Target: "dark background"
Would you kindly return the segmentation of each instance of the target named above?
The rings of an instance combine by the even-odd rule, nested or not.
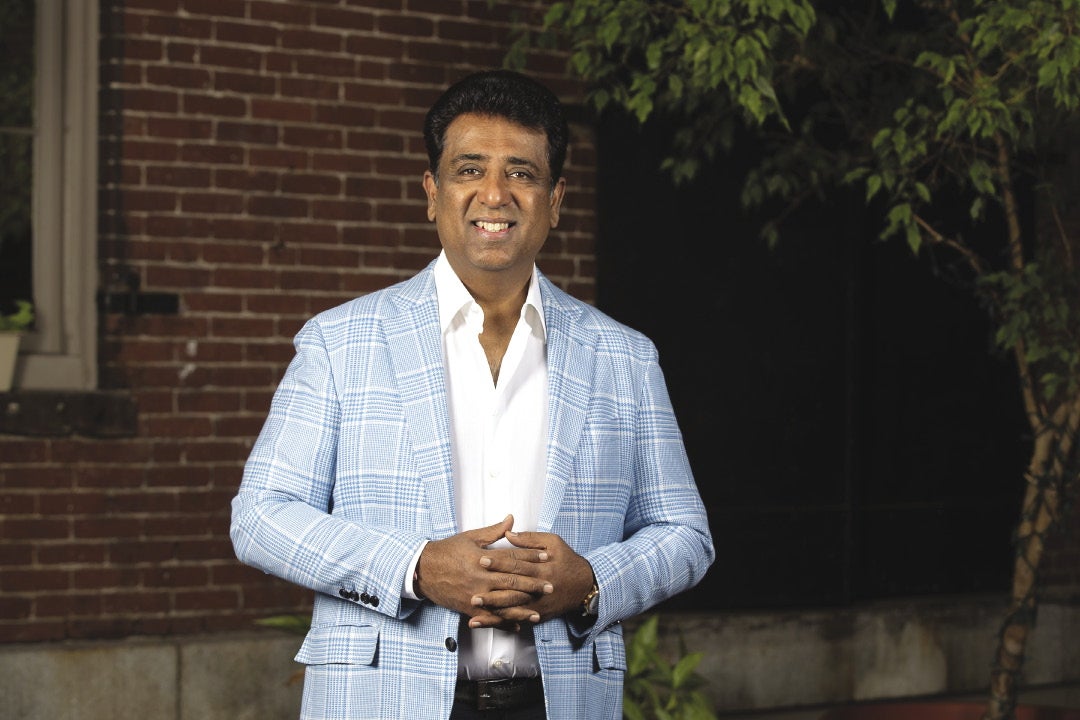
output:
[[[881,243],[860,199],[805,211],[789,223],[773,251],[757,235],[760,222],[739,207],[739,190],[753,147],[706,170],[692,186],[676,188],[658,168],[666,135],[654,126],[640,133],[633,122],[611,113],[600,121],[598,190],[599,228],[597,306],[655,340],[698,485],[707,505],[719,557],[700,586],[665,604],[687,610],[832,606],[883,598],[1003,590],[1011,577],[1011,535],[1018,515],[1022,473],[1028,452],[1016,376],[1008,358],[995,351],[986,317],[947,258],[925,254],[917,260],[903,242]]]

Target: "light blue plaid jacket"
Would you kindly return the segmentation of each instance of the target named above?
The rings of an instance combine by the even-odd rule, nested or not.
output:
[[[450,715],[458,659],[454,649],[460,618],[456,612],[401,596],[409,563],[424,540],[444,538],[463,530],[455,523],[449,422],[433,264],[412,278],[312,317],[295,338],[296,354],[275,394],[269,415],[247,462],[241,487],[232,504],[231,538],[240,561],[317,592],[311,628],[295,660],[306,665],[302,720],[444,719]],[[620,719],[626,661],[620,622],[699,582],[715,556],[704,507],[696,488],[652,342],[539,276],[548,334],[547,357],[550,393],[547,484],[537,529],[556,533],[592,564],[601,592],[600,615],[586,638],[575,638],[564,618],[545,621],[534,629],[549,719]]]

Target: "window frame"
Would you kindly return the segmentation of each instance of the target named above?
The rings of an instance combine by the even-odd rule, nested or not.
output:
[[[16,389],[95,389],[97,382],[97,317],[95,297],[97,282],[97,247],[99,32],[99,0],[37,0],[34,141],[32,206],[35,330],[23,336],[14,382]]]

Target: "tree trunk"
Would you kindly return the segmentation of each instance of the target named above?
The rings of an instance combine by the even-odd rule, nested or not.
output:
[[[1016,552],[1010,604],[999,633],[999,640],[991,673],[990,696],[984,720],[1014,720],[1017,701],[1017,685],[1026,655],[1026,643],[1035,623],[1037,603],[1036,588],[1038,573],[1048,534],[1059,525],[1064,491],[1075,483],[1076,469],[1073,455],[1080,415],[1080,396],[1060,407],[1054,417],[1046,421],[1038,421],[1030,414],[1035,440],[1025,477],[1026,486],[1015,539]]]

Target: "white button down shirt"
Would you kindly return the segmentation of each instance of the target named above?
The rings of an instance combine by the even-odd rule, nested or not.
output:
[[[433,270],[438,297],[451,424],[455,502],[459,530],[475,529],[496,523],[513,513],[515,531],[535,531],[545,485],[547,445],[547,381],[544,316],[535,266],[520,317],[501,363],[497,384],[493,381],[487,358],[477,336],[483,331],[484,314],[441,253]],[[539,675],[539,667],[531,633],[524,636],[496,629],[469,629],[463,624],[459,645],[459,676],[475,679]],[[507,540],[500,540],[495,546],[510,546]]]

